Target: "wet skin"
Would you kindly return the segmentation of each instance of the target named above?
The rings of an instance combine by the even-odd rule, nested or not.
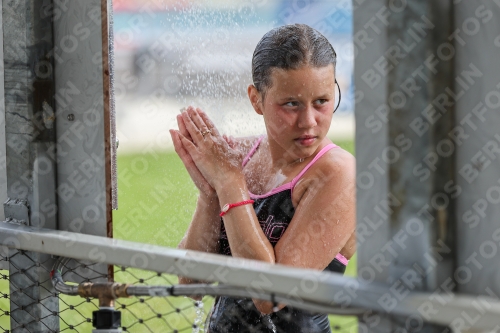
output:
[[[296,70],[272,70],[272,86],[266,92],[265,97],[252,86],[248,88],[249,98],[256,112],[264,117],[268,136],[258,154],[247,166],[250,170],[242,170],[241,160],[248,150],[248,140],[243,139],[230,142],[218,133],[214,125],[202,111],[191,107],[178,118],[179,131],[170,130],[175,148],[201,193],[193,221],[179,247],[217,253],[218,230],[220,226],[217,211],[227,203],[249,200],[248,187],[255,183],[264,183],[271,187],[277,185],[263,180],[275,179],[277,174],[284,183],[294,176],[315,156],[318,151],[330,142],[326,136],[332,117],[335,102],[333,65],[324,67],[316,68],[307,66]],[[347,259],[354,253],[355,201],[355,162],[353,156],[339,148],[330,150],[305,173],[294,189],[292,200],[296,211],[290,225],[274,248],[263,233],[252,206],[246,205],[231,209],[223,218],[224,224],[233,256],[312,269],[324,269],[340,251]],[[267,313],[273,311],[270,302],[254,301],[260,312]],[[259,190],[265,192],[271,189],[264,186]],[[202,238],[206,241],[202,246],[198,240]]]
[[[271,76],[271,86],[266,92],[264,97],[253,85],[248,88],[248,95],[256,112],[264,117],[269,140],[269,144],[274,164],[284,158],[290,164],[301,158],[306,158],[314,154],[330,142],[325,138],[329,129],[333,113],[335,100],[335,81],[333,65],[325,67],[316,68],[312,67],[304,67],[294,70],[273,69]]]

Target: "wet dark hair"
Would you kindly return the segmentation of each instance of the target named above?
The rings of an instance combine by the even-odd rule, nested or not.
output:
[[[287,70],[292,69],[298,69],[303,66],[308,65],[315,67],[324,67],[333,64],[335,74],[336,60],[336,53],[332,46],[329,42],[321,33],[305,24],[294,24],[277,27],[266,33],[258,43],[253,54],[252,63],[252,77],[254,85],[259,92],[265,99],[265,93],[271,86],[271,73],[273,68],[278,68]]]

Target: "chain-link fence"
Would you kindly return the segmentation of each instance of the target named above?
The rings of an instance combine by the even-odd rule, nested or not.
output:
[[[53,331],[51,322],[54,322],[59,313],[53,311],[53,304],[57,295],[52,287],[49,275],[50,270],[47,268],[54,260],[48,255],[42,255],[25,251],[10,250],[7,256],[0,256],[2,266],[9,269],[2,271],[1,276],[0,294],[2,298],[0,302],[0,329],[4,332],[16,331],[20,332],[41,331]]]
[[[92,312],[99,309],[98,299],[85,298],[60,294],[53,289],[49,275],[51,269],[46,266],[56,261],[48,255],[42,263],[34,252],[12,250],[8,256],[0,256],[0,261],[11,270],[0,270],[0,332],[35,332],[36,327],[42,327],[42,331],[51,332],[55,331],[51,321],[58,320],[59,332],[91,332],[93,328],[92,323]],[[118,298],[115,302],[115,309],[121,312],[122,320],[122,331],[127,332],[204,332],[206,319],[214,302],[214,296],[205,296],[200,302],[187,297],[179,296],[177,297],[140,297]],[[177,276],[132,268],[113,266],[114,281],[134,285],[174,286],[178,284]],[[77,285],[76,281],[83,282],[105,281],[110,277],[100,271],[99,264],[72,260],[65,263],[61,272],[66,284]],[[357,333],[357,317],[330,316],[332,331],[336,332]],[[55,295],[58,299],[58,311],[52,311],[51,305],[43,306]],[[35,279],[40,275],[46,276],[42,282]]]
[[[10,306],[8,278],[8,270],[0,270],[0,332],[7,332],[10,328]],[[6,262],[6,258],[0,255],[0,261],[3,265]]]

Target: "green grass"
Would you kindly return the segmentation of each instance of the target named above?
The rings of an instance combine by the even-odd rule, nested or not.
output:
[[[2,332],[10,330],[10,316],[5,313],[10,310],[9,298],[5,298],[9,296],[9,282],[7,279],[9,272],[6,270],[0,270],[0,331]]]
[[[166,246],[175,248],[181,239],[191,219],[196,202],[197,192],[180,160],[174,152],[164,153],[124,155],[118,157],[118,191],[119,209],[113,213],[114,234],[115,238]]]
[[[171,247],[176,247],[185,232],[193,214],[197,196],[197,191],[184,168],[182,163],[174,152],[159,152],[146,154],[120,155],[118,159],[118,193],[119,209],[113,212],[114,236],[116,238]],[[353,153],[354,149],[354,141],[337,141],[336,144]],[[355,265],[349,265],[348,274],[352,274],[350,267]]]
[[[114,234],[115,238],[170,247],[176,247],[188,226],[195,207],[197,192],[182,164],[174,152],[159,152],[144,154],[120,155],[118,159],[118,185],[119,209],[113,212]],[[149,332],[145,325],[154,332],[164,332],[169,324],[181,328],[189,328],[195,317],[193,301],[183,297],[177,298],[152,298],[143,303],[139,302],[136,298],[122,299],[117,303],[117,308],[126,305],[122,312],[123,320],[122,325],[130,326],[130,332]],[[95,301],[88,303],[83,298],[61,296],[60,309],[62,319],[61,329],[65,329],[69,325],[79,325],[75,328],[80,332],[91,332],[91,324],[85,321],[97,307]],[[146,283],[165,285],[177,283],[177,278],[173,276],[156,277],[153,273],[128,268],[125,272],[119,272],[114,275],[117,282],[136,283],[141,277]],[[357,333],[357,319],[353,317],[330,316],[330,321],[334,332],[338,331]],[[0,299],[0,328],[10,329],[9,316],[3,313],[9,310],[9,299]],[[346,271],[346,276],[356,276],[356,255],[350,261]],[[355,144],[351,141],[335,143],[353,153]],[[207,314],[214,299],[204,297],[204,310]],[[8,293],[8,281],[0,279],[0,291]],[[162,314],[162,318],[152,317],[151,308]],[[175,308],[183,308],[182,316],[175,313]],[[137,324],[137,318],[145,319],[145,324]],[[0,273],[7,274],[6,270]]]
[[[174,152],[161,152],[145,154],[120,155],[118,159],[119,181],[118,187],[119,209],[113,214],[114,236],[116,238],[171,247],[176,247],[187,228],[193,214],[197,196],[197,192],[181,162]],[[333,331],[339,331],[357,333],[357,321],[355,317],[330,316]],[[350,261],[346,271],[346,276],[356,276],[356,255]],[[354,154],[354,141],[336,141],[336,144]],[[165,306],[159,299],[153,303]],[[188,300],[182,299],[183,303]]]

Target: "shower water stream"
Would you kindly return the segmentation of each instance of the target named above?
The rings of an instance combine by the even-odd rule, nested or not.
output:
[[[192,333],[196,333],[203,332],[203,318],[204,314],[205,314],[203,305],[203,301],[196,301],[195,304],[196,312],[196,316],[193,323],[193,328]]]

